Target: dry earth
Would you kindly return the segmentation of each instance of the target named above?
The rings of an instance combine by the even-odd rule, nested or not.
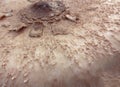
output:
[[[0,0],[0,87],[120,87],[120,29],[120,0],[62,0],[69,8],[72,14],[79,17],[79,23],[74,23],[69,21],[63,20],[59,22],[53,24],[44,29],[43,36],[38,38],[29,37],[28,33],[30,29],[28,28],[21,32],[10,32],[9,30],[16,27],[15,26],[18,22],[19,24],[16,14],[18,11],[34,2],[36,0]],[[56,34],[52,34],[51,31],[55,33]]]

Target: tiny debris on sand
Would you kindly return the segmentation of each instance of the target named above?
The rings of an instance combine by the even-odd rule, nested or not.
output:
[[[55,0],[29,0],[31,3],[26,0],[0,0],[0,87],[120,87],[120,14],[120,0],[59,0],[64,4],[48,3],[37,3],[37,1],[57,1]],[[65,11],[64,5],[69,8],[70,14]],[[12,13],[12,16],[8,14],[9,12]],[[40,37],[38,38],[31,38],[33,37]],[[9,11],[11,8],[13,11]],[[77,23],[73,22],[77,20]],[[50,4],[50,8],[48,4]]]

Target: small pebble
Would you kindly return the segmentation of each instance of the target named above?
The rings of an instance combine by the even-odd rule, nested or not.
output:
[[[10,78],[13,80],[17,78],[15,77]]]
[[[28,79],[24,80],[24,83],[27,83],[28,81]]]
[[[10,27],[10,23],[8,22],[5,23],[1,25],[1,26],[5,28]]]
[[[10,17],[13,16],[12,13],[6,13],[5,15],[6,17]]]
[[[0,14],[0,20],[4,19],[6,17],[5,14],[1,13]]]
[[[10,31],[19,31],[27,27],[27,25],[23,23],[22,23],[15,25],[15,27],[11,29],[8,30]]]
[[[13,16],[12,13],[0,13],[0,20],[4,19],[4,18]]]
[[[26,73],[25,72],[24,77],[27,77],[28,75],[28,73]]]
[[[65,17],[69,20],[75,22],[77,21],[77,17],[69,15],[68,13]]]

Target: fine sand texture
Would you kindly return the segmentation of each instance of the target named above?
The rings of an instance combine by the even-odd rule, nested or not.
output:
[[[57,21],[51,24],[47,24],[43,31],[42,35],[39,37],[30,37],[28,32],[32,29],[31,24],[24,25],[24,21],[20,21],[19,12],[23,9],[28,7],[39,0],[0,0],[0,87],[120,87],[120,0],[61,0],[69,10],[72,17],[76,17],[79,19],[78,22],[73,22],[69,20],[65,20]],[[11,31],[12,29],[17,30],[21,31]],[[54,1],[56,0],[51,0]]]

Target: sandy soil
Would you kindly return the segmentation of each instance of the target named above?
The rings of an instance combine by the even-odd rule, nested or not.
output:
[[[31,0],[31,2],[26,0],[0,0],[0,87],[119,87],[120,85],[120,27],[120,0],[62,0],[69,8],[72,14],[79,16],[79,23],[74,23],[69,21],[63,20],[57,23],[50,25],[44,29],[43,36],[38,38],[33,38],[28,35],[30,30],[28,26],[24,31],[18,33],[9,31],[10,29],[15,28],[17,23],[19,22],[16,16],[18,11],[29,5],[36,0]],[[55,35],[50,32],[52,31],[55,33],[60,33]],[[60,34],[64,31],[65,33]]]

